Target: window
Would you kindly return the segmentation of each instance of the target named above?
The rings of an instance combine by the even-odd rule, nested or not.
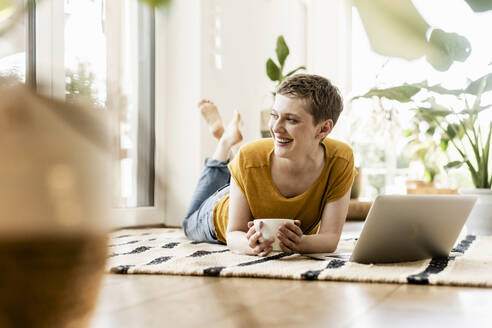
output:
[[[472,53],[465,63],[454,63],[450,70],[443,72],[436,71],[423,58],[411,61],[395,58],[387,58],[374,53],[371,49],[359,16],[357,10],[353,8],[352,23],[352,58],[353,66],[352,73],[353,95],[361,95],[373,87],[383,88],[426,80],[431,84],[440,83],[447,88],[460,88],[464,86],[467,78],[476,79],[486,73],[484,69],[492,60],[492,45],[483,31],[492,29],[492,13],[474,14],[464,1],[457,0],[449,1],[440,0],[431,2],[423,0],[413,0],[414,4],[430,25],[461,34],[468,38],[472,45]],[[410,179],[424,179],[424,167],[420,161],[412,159],[412,150],[408,149],[407,139],[402,132],[408,127],[413,115],[409,108],[397,102],[385,101],[380,102],[374,99],[360,99],[353,102],[350,115],[352,136],[351,140],[358,165],[363,168],[363,178],[361,196],[365,198],[371,198],[380,193],[405,193],[405,180]],[[448,187],[464,187],[470,183],[466,169],[446,171],[441,167],[450,160],[438,152],[434,152],[436,161],[441,169],[435,183]],[[444,105],[453,105],[446,99],[439,99]],[[483,99],[489,103],[491,99]],[[488,120],[492,119],[489,112]]]
[[[24,83],[26,82],[26,75],[34,73],[33,66],[26,70],[26,62],[29,67],[34,49],[34,45],[31,41],[33,34],[32,28],[34,24],[34,1],[28,1],[28,9],[25,13],[19,3],[15,6],[10,6],[0,9],[0,21],[3,28],[7,28],[6,33],[0,36],[0,77],[7,78]],[[27,76],[28,80],[32,81],[31,76]]]
[[[141,224],[163,223],[163,199],[160,185],[155,183],[155,171],[159,169],[156,162],[156,143],[155,68],[155,19],[153,10],[142,2],[135,0],[116,1],[98,0],[43,0],[37,8],[36,36],[38,45],[37,58],[37,79],[49,88],[41,88],[40,91],[53,97],[65,99],[69,102],[88,102],[97,109],[110,111],[112,117],[113,137],[113,166],[115,226],[126,226]]]

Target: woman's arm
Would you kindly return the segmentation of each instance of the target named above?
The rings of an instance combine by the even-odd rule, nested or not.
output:
[[[301,245],[301,253],[328,253],[333,252],[336,250],[347,215],[350,197],[350,190],[338,200],[326,204],[323,210],[320,227],[318,233],[314,235],[306,235]]]
[[[252,214],[247,200],[235,181],[234,178],[231,178],[230,186],[229,217],[226,237],[228,246],[233,252],[243,254],[265,256],[271,252],[271,245],[273,242],[273,238],[269,240],[265,240],[261,243],[257,243],[261,236],[261,232],[257,232],[252,224],[251,220]]]
[[[337,200],[326,204],[323,210],[320,228],[317,234],[313,235],[304,235],[297,225],[287,223],[286,226],[281,227],[279,237],[281,241],[281,247],[284,252],[289,253],[295,252],[302,253],[329,253],[336,250],[346,217],[350,198],[350,190],[343,196]]]

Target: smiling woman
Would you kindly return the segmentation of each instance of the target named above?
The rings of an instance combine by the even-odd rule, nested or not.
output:
[[[237,115],[219,138],[218,149],[213,158],[207,158],[189,209],[183,222],[184,233],[193,240],[217,243],[226,243],[234,253],[265,256],[272,252],[273,238],[267,239],[262,238],[261,227],[253,225],[253,219],[272,218],[287,218],[295,221],[283,223],[276,233],[282,251],[288,253],[302,253],[331,252],[336,248],[347,212],[350,190],[354,175],[353,151],[345,144],[326,137],[331,131],[342,109],[341,98],[336,88],[326,79],[317,75],[299,74],[288,78],[278,87],[269,127],[273,138],[266,138],[244,144],[231,162],[224,154],[229,154],[232,146],[243,138],[238,138],[240,119]],[[210,106],[210,102],[201,101],[198,106]],[[218,123],[218,118],[213,123],[208,116],[208,123],[214,126]]]

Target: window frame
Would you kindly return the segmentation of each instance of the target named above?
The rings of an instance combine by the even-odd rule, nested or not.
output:
[[[32,54],[36,55],[35,68],[30,74],[34,75],[39,92],[52,98],[65,100],[64,31],[64,0],[44,0],[35,7],[35,44],[31,43],[35,50]],[[155,95],[154,104],[154,113],[148,113],[147,122],[154,120],[150,133],[154,132],[154,163],[148,163],[154,170],[147,179],[152,179],[154,184],[153,205],[148,206],[121,208],[113,208],[109,227],[114,228],[147,225],[165,224],[165,198],[164,187],[161,178],[164,167],[163,135],[164,127],[162,118],[164,114],[164,95],[160,92],[150,92]],[[110,23],[106,23],[107,49],[107,66],[107,94],[118,95],[121,89],[119,68],[122,63],[121,53],[123,45],[121,41],[124,21],[123,8],[125,1],[106,1],[106,20]],[[156,42],[155,32],[153,33],[154,47],[155,68],[162,66],[161,59],[164,48]],[[108,100],[108,109],[111,113],[113,124],[117,112],[115,108],[121,104],[116,98]],[[161,85],[165,79],[155,78],[155,90],[165,90]],[[155,30],[162,24],[155,14]],[[113,145],[119,145],[119,135],[116,134]],[[152,144],[152,137],[146,139]],[[146,71],[152,70],[150,64]],[[159,75],[156,71],[155,77]]]

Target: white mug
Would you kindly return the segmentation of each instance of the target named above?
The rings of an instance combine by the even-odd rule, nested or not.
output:
[[[285,223],[290,221],[293,225],[295,221],[291,219],[275,218],[266,218],[262,219],[254,219],[254,225],[256,232],[261,231],[262,235],[259,240],[261,243],[265,239],[269,239],[273,237],[275,242],[272,244],[273,251],[283,251],[280,247],[280,242],[277,237],[278,229]],[[260,222],[264,223],[260,229]]]

